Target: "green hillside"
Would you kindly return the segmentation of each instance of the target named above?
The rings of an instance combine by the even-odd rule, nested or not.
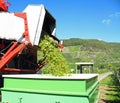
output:
[[[100,41],[99,40],[91,39],[86,40],[77,38],[73,38],[71,39],[63,40],[63,43],[64,47],[63,52],[62,52],[65,57],[67,60],[72,70],[73,69],[75,68],[75,62],[94,62],[94,66],[95,70],[96,71],[100,69],[101,70],[107,69],[108,70],[112,69],[116,69],[120,67],[120,43],[116,43]]]

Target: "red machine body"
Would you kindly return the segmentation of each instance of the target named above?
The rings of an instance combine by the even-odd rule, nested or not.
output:
[[[37,50],[32,49],[32,48],[29,35],[28,24],[26,13],[14,13],[14,15],[18,17],[23,19],[24,21],[24,32],[25,33],[21,34],[21,38],[19,39],[25,39],[24,42],[20,43],[14,40],[12,40],[0,39],[1,43],[0,45],[0,49],[3,51],[4,49],[4,53],[2,52],[1,51],[0,62],[0,72],[3,73],[11,73],[9,72],[14,73],[35,73],[39,71],[39,69],[43,67],[44,65],[44,61],[45,59],[42,61],[38,63],[37,62],[36,55],[37,57]],[[0,11],[3,12],[7,12],[8,10],[9,3],[4,1],[5,0],[0,0]],[[14,66],[9,66],[10,63],[11,65],[14,61]],[[28,68],[29,69],[24,69],[24,67]],[[28,62],[23,62],[26,60]],[[7,45],[6,47],[6,43],[7,41]],[[22,68],[21,66],[22,64]]]
[[[5,1],[6,0],[0,0],[0,11],[8,11],[8,8],[10,5],[9,1],[8,3],[7,0]]]

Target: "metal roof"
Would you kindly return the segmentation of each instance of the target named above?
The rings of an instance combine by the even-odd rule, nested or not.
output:
[[[95,63],[91,62],[77,62],[74,64],[84,66],[93,65]]]

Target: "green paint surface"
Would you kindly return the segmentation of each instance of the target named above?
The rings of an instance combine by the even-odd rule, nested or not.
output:
[[[36,79],[30,78],[21,78],[5,77],[4,80],[4,86],[5,87],[1,88],[2,94],[2,102],[16,103],[38,103],[42,102],[47,103],[94,103],[98,95],[98,78],[96,75],[95,77],[87,79],[48,79],[34,78]]]
[[[4,91],[3,93],[2,91],[2,96],[4,97],[2,101],[2,103],[5,102],[3,103],[8,103],[6,102],[11,103],[89,103],[89,102],[88,98],[82,97],[65,96],[64,95],[58,96],[60,95],[55,95],[41,94],[37,95],[39,94],[30,93],[16,92]]]
[[[50,80],[42,79],[44,80],[40,79],[23,79],[19,78],[21,79],[15,78],[5,78],[4,82],[5,84],[4,89],[16,90],[21,91],[25,91],[38,92],[42,93],[40,92],[47,93],[62,94],[80,95],[87,95],[86,92],[86,85],[85,87],[86,83],[85,85],[86,82],[84,80],[80,81],[76,80]]]

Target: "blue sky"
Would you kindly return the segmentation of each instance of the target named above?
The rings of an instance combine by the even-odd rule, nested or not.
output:
[[[120,42],[120,0],[8,0],[11,4],[10,8],[9,6],[9,11],[12,12],[22,12],[27,5],[30,4],[44,4],[45,6],[52,15],[56,18],[57,24],[57,37],[60,39],[76,38],[89,39],[97,39],[109,42]]]

